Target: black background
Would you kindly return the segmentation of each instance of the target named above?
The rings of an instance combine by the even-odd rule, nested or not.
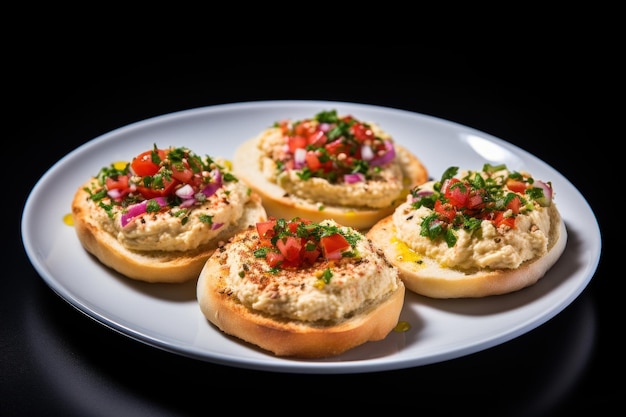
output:
[[[606,229],[615,224],[613,208],[620,178],[605,175],[618,166],[620,132],[608,128],[616,114],[608,105],[619,100],[612,75],[614,67],[602,51],[577,45],[566,48],[490,48],[429,48],[416,44],[379,47],[347,44],[330,48],[314,45],[296,47],[281,45],[180,48],[171,44],[148,47],[144,44],[74,46],[52,42],[21,50],[4,64],[8,135],[5,139],[5,161],[9,161],[9,174],[5,181],[5,199],[11,206],[1,294],[2,325],[1,329],[0,410],[1,415],[179,416],[242,411],[284,412],[286,398],[294,404],[289,410],[333,412],[339,406],[356,411],[374,405],[388,406],[390,410],[409,410],[416,415],[562,416],[576,413],[601,415],[621,406],[623,362],[618,338],[623,328],[619,289],[620,269],[608,269],[611,249]],[[494,348],[446,362],[409,369],[354,375],[303,375],[262,372],[215,365],[169,353],[126,338],[78,312],[49,289],[30,264],[22,246],[20,230],[22,210],[30,190],[52,164],[79,145],[119,127],[151,117],[187,109],[224,103],[278,99],[334,100],[378,105],[428,114],[475,128],[520,146],[557,169],[581,191],[596,214],[603,234],[603,256],[594,278],[580,296],[560,314],[537,329]]]

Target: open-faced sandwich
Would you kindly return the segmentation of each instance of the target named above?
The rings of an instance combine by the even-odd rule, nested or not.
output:
[[[566,247],[567,231],[554,201],[554,191],[551,183],[536,179],[526,172],[509,171],[505,165],[493,166],[485,163],[483,170],[458,172],[458,167],[450,167],[443,174],[440,180],[428,182],[413,189],[403,204],[391,215],[380,221],[368,231],[367,235],[386,255],[390,262],[397,266],[406,287],[416,293],[435,298],[481,297],[509,293],[533,285],[557,262]]]
[[[184,147],[159,148],[155,145],[127,162],[117,162],[105,167],[79,187],[74,196],[71,207],[76,233],[83,247],[105,265],[132,279],[150,282],[178,283],[197,278],[204,264],[219,244],[238,232],[267,218],[259,197],[231,173],[228,160],[198,155]]]
[[[295,121],[283,120],[264,130],[256,137],[248,140],[237,148],[233,161],[233,171],[260,195],[269,216],[281,218],[305,217],[316,222],[331,218],[343,225],[363,230],[372,226],[375,222],[392,213],[395,207],[403,201],[411,188],[428,180],[427,169],[416,156],[394,141],[392,137],[373,122],[363,122],[350,115],[340,116],[333,110],[320,112],[312,118]]]
[[[288,220],[271,218],[266,221],[260,222],[236,235],[210,257],[200,275],[197,285],[197,298],[201,310],[207,319],[223,332],[241,339],[279,356],[318,358],[333,356],[365,343],[384,339],[396,327],[404,302],[405,288],[396,270],[364,235],[354,229],[327,220],[317,223],[298,218]]]

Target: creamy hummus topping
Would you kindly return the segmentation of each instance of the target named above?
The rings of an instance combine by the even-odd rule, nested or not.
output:
[[[421,235],[421,221],[433,213],[430,209],[423,207],[417,210],[412,210],[410,202],[405,202],[398,208],[393,217],[397,237],[410,248],[415,251],[437,260],[444,267],[467,270],[489,268],[495,269],[506,268],[512,269],[517,267],[523,262],[543,255],[547,252],[550,227],[550,217],[547,208],[539,208],[526,215],[519,215],[516,220],[516,228],[502,233],[489,221],[485,220],[481,222],[480,230],[469,233],[462,229],[457,231],[458,239],[455,246],[449,247],[442,239],[434,241]]]
[[[286,171],[277,176],[275,180],[287,193],[314,202],[331,205],[355,207],[361,207],[382,208],[392,206],[403,190],[403,176],[401,168],[398,163],[393,163],[373,179],[350,184],[344,183],[332,184],[322,178],[314,178],[304,181],[299,177],[297,171]]]
[[[312,322],[319,321],[339,321],[357,312],[371,303],[375,303],[397,289],[398,285],[396,268],[390,265],[382,255],[378,254],[364,236],[357,242],[354,251],[357,257],[346,257],[335,260],[324,260],[298,269],[290,268],[272,269],[264,259],[257,258],[254,253],[258,240],[258,232],[249,230],[246,235],[233,241],[228,250],[219,254],[223,266],[228,272],[224,279],[228,289],[241,303],[254,310],[288,319]],[[326,283],[320,286],[320,274],[328,268],[332,271],[332,278]]]
[[[501,210],[505,219],[514,220],[514,227],[508,222],[499,225],[496,220],[498,211],[494,209],[492,213],[479,210],[470,212],[486,219],[477,220],[477,227],[471,228],[446,226],[454,235],[456,241],[452,244],[444,238],[443,234],[434,239],[423,229],[429,225],[425,220],[437,215],[436,210],[426,205],[416,204],[416,193],[408,196],[406,201],[397,208],[392,216],[397,238],[415,252],[435,259],[444,267],[470,271],[477,269],[513,269],[519,267],[523,262],[545,255],[548,249],[551,224],[550,207],[545,201],[545,196],[535,199],[529,194],[522,191],[519,195],[524,201],[518,213],[514,214],[504,206]],[[506,170],[501,170],[489,175],[481,173],[484,178],[496,179],[499,186],[498,191],[493,190],[496,201],[513,192],[504,185],[510,172]],[[430,182],[419,187],[422,196],[428,196],[434,185],[442,183]],[[527,190],[543,183],[528,179],[533,178],[525,174]],[[477,173],[469,171],[464,174],[472,176]]]
[[[232,182],[226,184],[202,204],[194,207],[190,210],[175,206],[165,211],[161,211],[152,214],[148,213],[135,219],[125,226],[121,225],[119,218],[122,212],[121,208],[115,207],[117,214],[111,219],[104,210],[94,208],[93,215],[103,229],[115,236],[119,242],[129,249],[144,251],[160,250],[165,251],[185,251],[194,249],[208,243],[224,230],[238,221],[244,213],[244,206],[249,199],[247,186],[240,182]],[[211,222],[206,222],[207,216],[211,217]]]
[[[159,149],[155,147],[142,153],[129,162],[117,162],[102,168],[86,190],[89,194],[89,201],[92,207],[90,214],[99,227],[108,232],[128,249],[140,251],[189,251],[209,243],[230,226],[237,223],[244,214],[245,205],[250,199],[249,188],[230,173],[230,162],[224,159],[198,155],[184,147]]]
[[[327,126],[344,125],[342,118],[337,118],[334,112],[322,112],[314,118],[296,123],[307,125],[308,143],[295,145],[289,139],[299,135],[301,130],[285,124],[267,129],[258,136],[257,145],[262,155],[259,164],[265,178],[283,188],[287,194],[301,198],[312,203],[342,206],[373,208],[389,207],[402,198],[406,185],[406,180],[399,160],[390,156],[380,165],[368,165],[390,150],[384,144],[393,146],[393,139],[374,123],[361,123],[352,118],[347,119],[369,133],[353,135],[347,127],[339,138],[330,136],[333,129]],[[344,180],[343,173],[351,173],[360,169],[362,176],[359,180],[353,174],[349,181]],[[319,121],[330,113],[341,122],[329,123]],[[360,151],[364,147],[370,151],[374,149],[373,154],[367,156]],[[312,165],[308,158],[313,154],[318,157]],[[321,162],[326,168],[317,166]],[[297,151],[293,150],[297,146],[301,146]]]

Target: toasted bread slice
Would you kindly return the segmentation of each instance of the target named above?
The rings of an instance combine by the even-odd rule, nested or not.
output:
[[[404,302],[405,288],[395,269],[371,246],[371,242],[363,240],[371,249],[360,251],[371,253],[363,260],[345,260],[344,267],[337,265],[331,266],[335,279],[343,281],[335,286],[331,283],[322,288],[310,286],[310,277],[317,281],[311,269],[280,274],[269,273],[266,260],[256,259],[251,253],[254,242],[259,240],[258,233],[253,227],[238,234],[209,258],[200,274],[197,285],[197,298],[201,311],[210,322],[225,333],[234,336],[279,356],[306,358],[320,358],[338,355],[350,349],[370,341],[383,340],[396,327]],[[241,261],[242,271],[233,271],[229,257],[235,257]],[[305,314],[327,314],[327,318],[314,320]],[[372,267],[376,272],[367,274],[355,272]],[[259,304],[273,304],[268,308],[254,308]],[[342,297],[351,298],[348,303],[337,302]],[[244,300],[237,297],[240,293],[245,293]],[[232,285],[246,285],[242,290]],[[375,283],[361,281],[376,279]],[[305,313],[303,309],[314,310]],[[271,290],[271,294],[262,294]]]
[[[548,251],[545,255],[528,260],[515,269],[486,269],[469,272],[443,267],[438,262],[431,258],[417,254],[417,259],[411,254],[409,249],[396,239],[395,232],[395,227],[391,216],[380,221],[369,230],[367,234],[368,238],[383,251],[390,262],[398,267],[402,279],[409,290],[422,295],[434,298],[475,298],[508,293],[519,290],[534,284],[545,275],[548,270],[555,264],[565,250],[567,239],[567,231],[564,223],[555,205],[553,203],[549,209],[551,220],[551,226],[548,238]]]
[[[404,201],[406,194],[399,195],[395,204],[380,208],[340,206],[326,204],[322,201],[313,202],[288,194],[277,184],[266,179],[260,167],[261,152],[256,145],[256,137],[240,145],[236,150],[233,161],[233,170],[238,177],[245,182],[257,193],[262,197],[264,206],[269,216],[290,219],[296,217],[307,218],[315,222],[319,222],[325,219],[332,218],[341,224],[361,230],[366,230],[379,220],[391,214],[397,205]],[[420,159],[401,145],[395,144],[397,158],[399,158],[405,178],[405,191],[428,180],[427,170]]]
[[[219,245],[240,230],[267,218],[259,196],[253,194],[246,204],[243,216],[233,225],[224,230],[210,243],[196,249],[188,251],[141,251],[131,250],[123,246],[113,235],[104,230],[100,224],[94,219],[93,210],[101,210],[91,199],[86,189],[96,179],[91,179],[78,189],[72,202],[72,215],[77,236],[85,249],[105,265],[113,269],[129,278],[154,283],[179,283],[197,278],[206,261]]]

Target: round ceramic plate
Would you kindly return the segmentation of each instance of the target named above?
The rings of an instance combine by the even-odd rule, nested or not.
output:
[[[407,368],[453,359],[495,346],[530,331],[558,314],[582,292],[595,273],[601,254],[601,239],[597,220],[587,201],[567,179],[543,161],[506,141],[468,127],[433,117],[406,111],[370,105],[325,101],[258,101],[198,108],[160,116],[126,126],[91,140],[68,154],[49,169],[36,184],[26,201],[21,224],[23,241],[27,255],[38,273],[57,294],[77,309],[105,325],[140,342],[174,353],[219,364],[268,371],[303,373],[356,373]],[[145,283],[128,279],[102,266],[81,247],[74,230],[62,220],[69,213],[72,198],[80,184],[114,161],[127,160],[153,146],[186,146],[198,153],[231,158],[236,147],[282,119],[296,120],[311,117],[321,111],[334,109],[341,115],[350,114],[361,120],[374,122],[419,157],[434,178],[451,165],[469,169],[481,169],[484,163],[505,164],[512,170],[526,170],[536,178],[552,182],[556,193],[555,199],[568,230],[567,246],[561,259],[537,284],[515,293],[479,299],[436,300],[408,293],[400,319],[412,326],[406,333],[393,332],[383,341],[366,343],[339,356],[320,360],[304,360],[280,358],[222,333],[205,319],[197,305],[194,281],[178,285]]]

